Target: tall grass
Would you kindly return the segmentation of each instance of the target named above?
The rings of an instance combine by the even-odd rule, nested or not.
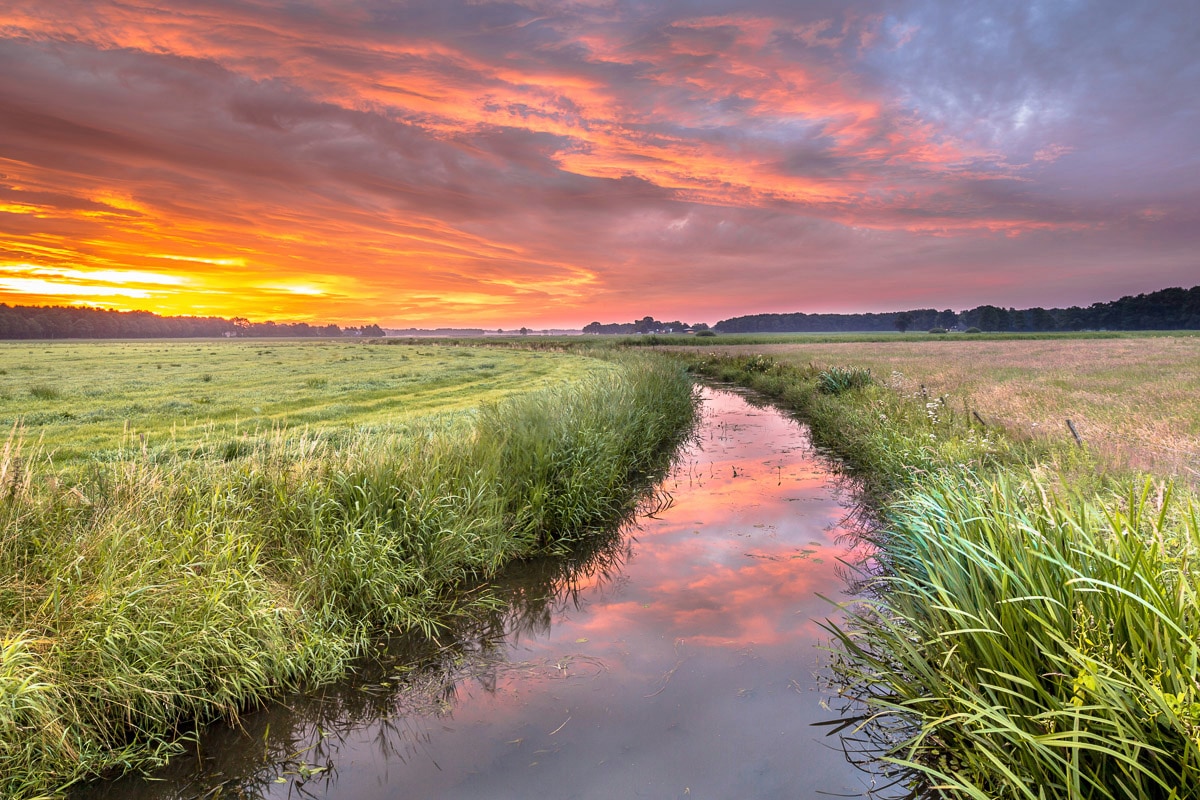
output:
[[[1019,485],[1003,475],[985,481],[942,473],[894,505],[878,538],[887,570],[866,582],[878,601],[855,610],[847,627],[831,627],[842,649],[837,668],[844,690],[869,706],[873,734],[887,733],[881,749],[888,762],[912,770],[913,787],[963,798],[1175,798],[1196,796],[1200,774],[1200,687],[1197,683],[1200,578],[1190,566],[1200,544],[1200,531],[1194,506],[1172,519],[1169,500],[1159,509],[1148,490],[1102,504],[1050,493],[1034,480]]]
[[[867,535],[876,546],[874,559],[859,577],[866,601],[848,605],[848,620],[830,629],[835,638],[834,683],[864,713],[848,721],[858,733],[851,738],[888,763],[913,797],[994,798],[1180,798],[1200,796],[1200,579],[1192,565],[1200,551],[1200,515],[1191,496],[1173,497],[1169,484],[1145,478],[1098,476],[1086,450],[1039,441],[1016,442],[995,431],[982,432],[938,398],[901,393],[879,383],[851,387],[834,394],[822,390],[821,369],[783,365],[759,356],[693,358],[692,367],[707,375],[740,382],[775,396],[811,422],[815,440],[842,457],[876,507],[879,525]]]
[[[152,766],[173,753],[191,723],[237,712],[283,689],[335,678],[381,629],[437,634],[443,619],[472,598],[461,587],[495,575],[504,563],[607,528],[632,508],[646,479],[664,467],[693,420],[696,405],[690,382],[681,370],[629,360],[575,383],[493,404],[475,415],[419,421],[387,436],[360,434],[338,443],[316,437],[278,437],[233,460],[143,457],[71,471],[71,485],[44,460],[22,452],[19,439],[11,436],[0,462],[0,612],[7,621],[0,640],[0,796],[21,798],[55,790],[82,776]]]

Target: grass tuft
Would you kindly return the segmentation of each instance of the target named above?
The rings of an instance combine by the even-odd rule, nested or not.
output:
[[[852,368],[833,366],[821,371],[817,377],[818,390],[825,394],[838,395],[856,389],[860,389],[872,383],[871,373],[869,369]]]

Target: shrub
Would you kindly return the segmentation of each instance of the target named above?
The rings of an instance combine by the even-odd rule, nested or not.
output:
[[[695,333],[696,337],[716,337],[717,333],[712,330],[702,330]]]
[[[930,329],[929,329],[928,333],[933,334],[947,334],[947,329],[940,327],[935,327]]]
[[[970,334],[977,334],[983,332],[977,327],[972,326],[966,329],[965,333]]]

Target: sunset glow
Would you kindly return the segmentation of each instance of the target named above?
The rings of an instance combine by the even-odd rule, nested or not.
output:
[[[1196,144],[1199,14],[1187,3],[1110,4],[873,2],[739,3],[453,2],[428,3],[104,2],[15,2],[0,9],[0,303],[79,304],[183,314],[393,325],[562,326],[654,316],[699,321],[766,311],[866,311],[921,307],[1083,304],[1200,280],[1200,176]]]

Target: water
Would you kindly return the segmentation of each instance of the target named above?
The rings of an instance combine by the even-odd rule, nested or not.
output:
[[[826,636],[816,621],[835,614],[829,601],[845,598],[839,560],[847,555],[841,524],[847,513],[829,473],[812,451],[805,429],[769,408],[756,408],[736,394],[705,389],[705,413],[698,444],[688,450],[665,485],[675,503],[574,560],[546,560],[512,572],[504,584],[509,606],[472,623],[443,648],[395,643],[370,668],[344,684],[249,715],[236,727],[220,726],[205,735],[196,753],[178,759],[154,781],[138,779],[90,787],[80,796],[139,800],[204,797],[389,799],[394,798],[799,798],[864,795],[872,779],[847,762],[837,740],[811,724],[836,719],[816,678]]]

